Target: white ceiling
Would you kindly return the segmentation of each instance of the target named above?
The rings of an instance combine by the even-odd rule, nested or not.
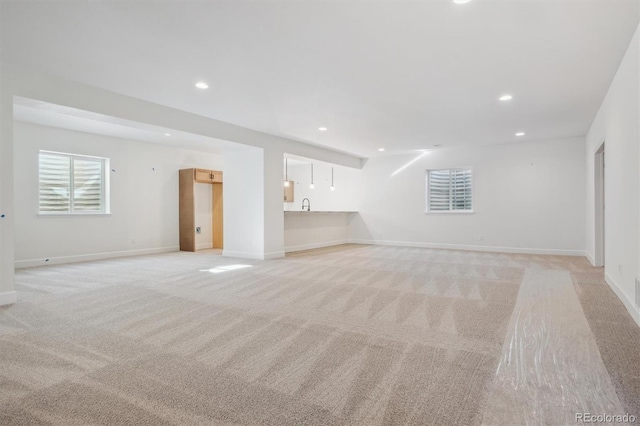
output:
[[[280,136],[315,143],[366,157],[378,155],[378,147],[386,147],[385,155],[441,145],[447,147],[576,136],[585,134],[606,92],[638,22],[638,0],[475,0],[460,6],[449,0],[401,1],[311,0],[289,1],[231,1],[117,2],[96,1],[2,2],[2,59],[91,85]],[[210,83],[206,92],[193,88],[199,79]],[[506,104],[497,100],[502,93],[511,93],[515,98]],[[515,131],[526,131],[525,137],[515,138]],[[329,127],[326,132],[318,132],[319,125]]]

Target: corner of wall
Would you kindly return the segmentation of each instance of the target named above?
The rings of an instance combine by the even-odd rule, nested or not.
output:
[[[13,304],[17,302],[17,295],[16,291],[12,291],[8,292],[0,293],[0,306],[6,305]]]
[[[628,298],[619,285],[610,275],[605,272],[605,281],[624,305],[626,309],[638,326],[640,326],[640,308],[634,305],[633,301]]]

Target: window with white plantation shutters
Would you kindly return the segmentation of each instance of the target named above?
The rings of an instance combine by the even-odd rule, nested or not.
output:
[[[427,173],[427,212],[433,212],[472,211],[472,173],[471,169],[448,169],[444,170],[429,170]]]
[[[39,209],[41,214],[86,214],[107,213],[107,190],[105,169],[107,165],[108,159],[96,157],[91,157],[44,151],[39,152]]]

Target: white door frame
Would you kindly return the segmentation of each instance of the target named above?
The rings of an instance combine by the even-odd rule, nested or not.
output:
[[[605,256],[605,142],[603,141],[594,154],[594,201],[595,209],[594,213],[595,231],[595,237],[594,266],[600,267],[604,266]]]

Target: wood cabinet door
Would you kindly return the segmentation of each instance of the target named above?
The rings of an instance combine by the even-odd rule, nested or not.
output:
[[[223,181],[223,172],[221,171],[214,171],[216,170],[212,171],[212,182],[217,183],[222,183]]]
[[[294,200],[294,181],[286,181],[290,184],[289,185],[284,187],[284,202],[293,202]]]
[[[196,182],[205,183],[211,183],[212,181],[212,172],[211,170],[201,169],[195,169],[194,175],[194,179]]]

